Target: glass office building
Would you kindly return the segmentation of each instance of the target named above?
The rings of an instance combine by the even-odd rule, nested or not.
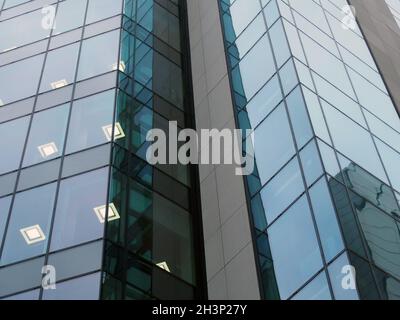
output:
[[[400,295],[400,235],[399,230],[400,170],[400,125],[399,116],[361,30],[351,14],[343,15],[348,4],[345,0],[259,0],[219,0],[232,94],[239,128],[254,128],[255,155],[257,170],[246,179],[260,277],[262,296],[266,299],[398,299]],[[343,270],[346,265],[355,267],[357,290],[347,290],[342,286]],[[392,8],[399,4],[396,0],[392,2]]]
[[[0,144],[2,151],[0,163],[0,297],[12,299],[190,299],[201,296],[201,250],[197,249],[201,232],[196,226],[199,218],[195,184],[197,172],[188,166],[150,166],[146,161],[146,133],[153,128],[168,128],[168,121],[176,120],[181,128],[192,126],[190,84],[184,26],[186,21],[182,4],[172,0],[62,0],[0,0]],[[49,266],[54,266],[56,283],[56,290],[42,290],[42,276],[51,276]]]

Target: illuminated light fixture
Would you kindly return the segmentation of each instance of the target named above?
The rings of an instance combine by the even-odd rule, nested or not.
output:
[[[3,101],[0,99],[0,107],[4,105]]]
[[[117,209],[113,203],[109,203],[108,222],[120,219],[120,216],[117,210]],[[96,215],[100,222],[100,223],[104,223],[106,218],[106,205],[102,205],[104,206],[101,206],[94,208],[94,211]]]
[[[170,270],[166,262],[164,261],[165,262],[161,262],[157,264],[156,265],[160,268],[170,273]]]
[[[38,145],[38,149],[40,153],[43,158],[47,158],[57,153],[58,151],[58,149],[55,143],[54,142],[50,142],[50,143],[39,146]]]
[[[115,125],[114,132],[114,140],[120,139],[124,137],[125,137],[124,131],[123,130],[119,122],[118,121]],[[108,141],[111,141],[112,139],[112,125],[108,125],[102,127],[104,133]]]
[[[45,240],[46,238],[40,226],[39,225],[35,225],[33,226],[21,229],[20,230],[21,233],[28,245],[29,245],[40,242]]]
[[[114,63],[112,66],[112,70],[114,70],[114,71],[118,69],[122,72],[124,72],[126,68],[125,62],[124,61],[120,61],[119,63],[119,67],[117,69],[117,63]]]
[[[65,79],[63,79],[55,82],[53,82],[49,85],[51,85],[52,89],[56,89],[61,88],[69,84],[68,83]]]
[[[7,48],[2,51],[5,52],[13,50],[17,48],[16,46],[12,46],[14,47]]]

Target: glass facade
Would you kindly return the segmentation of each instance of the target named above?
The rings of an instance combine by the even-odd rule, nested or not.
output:
[[[400,280],[398,269],[400,262],[399,230],[400,170],[400,120],[383,80],[354,17],[345,14],[346,0],[219,0],[230,79],[238,128],[254,130],[255,170],[246,180],[263,295],[267,299],[398,299],[400,294]],[[356,273],[357,290],[346,290],[342,287],[343,271],[345,266],[354,266]],[[398,0],[389,1],[395,10]]]
[[[194,236],[199,230],[196,187],[196,169],[189,166],[151,166],[145,161],[146,135],[150,129],[168,127],[168,121],[178,121],[180,127],[191,127],[191,98],[186,49],[183,45],[186,34],[180,29],[185,25],[184,8],[177,0],[31,0],[0,0],[0,146],[3,150],[0,165],[0,299],[189,299],[203,296],[198,286],[201,280],[196,265],[200,265],[202,257]],[[57,289],[48,291],[41,288],[42,266],[52,265],[56,268]]]

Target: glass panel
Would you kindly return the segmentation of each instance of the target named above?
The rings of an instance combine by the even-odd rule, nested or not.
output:
[[[323,101],[321,101],[327,118],[328,125],[330,129],[335,146],[338,150],[365,169],[369,171],[384,182],[387,182],[387,179],[371,136],[369,133],[360,126],[332,107]]]
[[[56,184],[52,184],[17,194],[14,203],[8,228],[1,261],[2,265],[33,257],[44,253],[47,247],[48,236],[53,209],[53,205],[55,194]]]
[[[0,296],[4,296],[12,294],[26,290],[39,287],[41,283],[42,277],[41,271],[44,264],[44,257],[35,259],[0,269],[0,277],[1,281],[0,292]]]
[[[261,192],[261,196],[263,201],[268,223],[272,223],[282,211],[288,207],[304,190],[304,186],[297,157],[289,163],[277,176],[273,178]]]
[[[394,188],[398,191],[400,191],[400,154],[385,144],[375,139],[384,164],[391,182]]]
[[[336,300],[357,300],[359,299],[357,290],[351,289],[345,289],[342,284],[343,280],[347,273],[343,273],[342,271],[346,271],[346,267],[351,266],[346,253],[343,253],[340,257],[335,260],[328,268],[330,278],[333,292]]]
[[[287,97],[286,101],[293,128],[296,141],[299,149],[300,149],[312,138],[313,134],[306,108],[300,87],[298,87]]]
[[[50,32],[50,28],[47,29],[42,27],[41,20],[42,22],[43,16],[41,10],[38,10],[19,16],[15,18],[0,22],[0,51],[7,51],[11,49],[25,44],[34,42],[38,40],[46,38]]]
[[[101,273],[93,274],[57,284],[55,290],[47,290],[43,291],[43,300],[99,300],[99,294],[101,277]]]
[[[74,44],[62,48],[51,51],[47,54],[46,62],[42,77],[40,89],[41,92],[60,88],[69,84],[74,81],[76,65],[78,56],[79,44]]]
[[[67,104],[60,107],[54,108],[34,114],[33,120],[25,153],[23,165],[28,166],[55,158],[61,155],[63,151],[69,110],[69,105]]]
[[[259,1],[236,0],[238,1],[234,2],[230,8],[230,12],[232,19],[233,25],[236,35],[239,35],[253,19],[261,9]]]
[[[323,178],[310,189],[310,196],[319,233],[325,257],[328,262],[332,260],[344,247],[337,219],[327,184],[325,178]]]
[[[300,152],[300,156],[303,167],[304,172],[307,186],[311,186],[310,185],[323,174],[323,170],[318,150],[315,141],[313,140]]]
[[[111,135],[107,129],[111,127],[112,129],[115,90],[105,92],[76,101],[73,104],[67,143],[67,153],[71,153],[80,150],[95,146],[104,143],[111,141]]]
[[[254,145],[254,149],[256,157],[256,161],[262,185],[263,184],[268,181],[294,154],[295,150],[286,112],[282,104],[275,110],[269,116],[255,131]],[[275,138],[279,136],[279,140]]]
[[[14,170],[18,168],[20,163],[23,149],[27,133],[29,122],[29,117],[25,117],[16,120],[1,124],[0,125],[0,150],[6,150],[6,152],[2,152],[0,159],[0,174]]]
[[[261,121],[275,108],[282,99],[282,95],[281,91],[278,77],[275,75],[254,97],[247,105],[247,110],[252,128],[256,128]]]
[[[96,37],[83,41],[80,58],[78,74],[78,80],[80,80],[117,69],[118,59],[119,35],[119,31],[115,31],[106,33]]]
[[[30,291],[15,295],[12,296],[4,299],[2,300],[38,300],[40,291],[41,290],[38,289]]]
[[[294,65],[293,61],[291,58],[279,71],[279,73],[282,84],[283,90],[285,96],[293,89],[294,89],[298,82],[297,74]]]
[[[17,191],[20,191],[26,189],[31,188],[35,186],[46,184],[57,180],[59,176],[60,167],[61,163],[61,159],[60,158],[23,169],[20,174]]]
[[[104,168],[96,171],[74,177],[61,182],[51,242],[51,250],[53,251],[72,246],[100,238],[104,232],[104,220],[100,220],[101,216],[97,216],[99,208],[106,205],[108,178],[108,168]]]
[[[55,23],[55,28],[53,32],[53,35],[77,28],[83,25],[84,18],[86,9],[86,0],[70,0],[68,1],[60,2],[58,5],[56,18]]]
[[[351,192],[350,194],[365,238],[368,245],[369,251],[373,261],[379,267],[397,277],[400,277],[400,223],[396,220],[382,212],[364,199]]]
[[[276,277],[280,294],[282,299],[287,299],[309,279],[322,268],[322,261],[314,228],[306,198],[302,197],[299,201],[294,204],[288,211],[269,228],[269,236]]]
[[[121,14],[122,10],[122,0],[89,0],[88,12],[87,13],[86,24],[92,23],[96,21],[100,20],[119,14]]]
[[[0,105],[5,104],[27,97],[34,95],[36,93],[42,67],[44,55],[34,56],[34,57],[10,64],[1,68],[0,69]],[[29,78],[29,82],[25,80]]]
[[[56,270],[57,281],[71,278],[79,275],[101,270],[103,247],[103,241],[98,241],[85,245],[81,245],[68,250],[65,250],[49,255],[48,264],[54,266]]]
[[[297,294],[291,299],[293,300],[332,300],[328,285],[326,276],[325,272],[322,272],[310,283]]]
[[[271,49],[267,35],[265,35],[241,61],[237,67],[232,71],[234,80],[241,82],[246,97],[249,99],[260,89],[275,72],[275,68]]]

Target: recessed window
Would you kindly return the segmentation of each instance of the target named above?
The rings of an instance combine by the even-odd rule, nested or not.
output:
[[[16,194],[7,230],[0,264],[4,265],[28,259],[45,253],[48,241],[48,236],[50,229],[50,224],[53,211],[55,194],[57,184],[54,183]]]
[[[71,153],[111,141],[105,135],[102,129],[102,127],[112,124],[115,99],[115,90],[111,90],[82,99],[76,100],[73,104],[68,136],[67,153]]]
[[[114,63],[112,66],[112,70],[116,71],[117,69],[122,72],[124,72],[126,68],[125,62],[124,61],[120,61],[119,64],[118,68],[117,65],[117,63]]]
[[[29,245],[40,242],[45,240],[46,238],[40,226],[39,225],[36,225],[25,228],[19,230],[27,243]]]
[[[125,135],[120,123],[117,122],[115,125],[114,132],[114,140],[120,139],[124,137],[125,137]],[[112,125],[108,125],[102,127],[104,133],[108,141],[111,141],[112,139]]]
[[[159,268],[163,269],[168,272],[170,272],[170,270],[167,263],[164,261],[165,262],[161,262],[156,264]]]
[[[102,205],[104,206],[101,206],[94,208],[94,211],[96,215],[100,222],[100,223],[104,223],[105,222],[107,210],[106,209],[106,205]],[[117,209],[113,203],[109,203],[108,221],[111,221],[116,220],[120,218],[120,216]]]
[[[107,203],[107,192],[108,186],[109,168],[104,168],[79,175],[66,179],[61,182],[57,203],[51,242],[51,251],[58,250],[95,240],[103,237],[104,231],[104,226],[93,211],[96,206]]]
[[[56,89],[61,88],[69,84],[68,83],[65,79],[61,79],[63,80],[56,81],[51,83],[51,85],[52,89]]]
[[[61,106],[40,112],[34,114],[23,163],[23,167],[43,162],[60,156],[63,149],[70,105],[66,104]]]
[[[37,147],[42,157],[46,159],[47,158],[57,153],[58,151],[58,149],[55,143],[53,142],[43,145]]]

